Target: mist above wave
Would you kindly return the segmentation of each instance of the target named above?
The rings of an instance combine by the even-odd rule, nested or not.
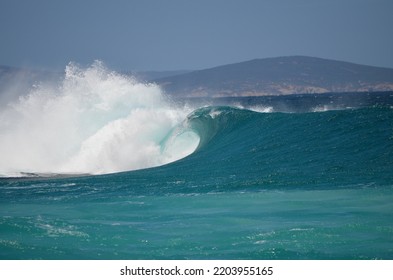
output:
[[[111,71],[104,66],[102,62],[97,61],[85,69],[71,62],[66,68],[64,78],[60,83],[54,84],[47,83],[38,85],[32,88],[29,94],[21,96],[18,101],[9,104],[0,113],[0,174],[4,176],[17,175],[22,172],[59,173],[91,173],[96,174],[138,169],[160,165],[176,160],[192,152],[198,144],[198,137],[189,133],[181,141],[180,148],[163,147],[161,142],[175,126],[184,119],[188,111],[182,108],[175,108],[165,97],[157,85],[140,83],[133,78]]]

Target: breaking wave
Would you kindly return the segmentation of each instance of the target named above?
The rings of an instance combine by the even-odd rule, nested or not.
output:
[[[140,83],[133,78],[108,70],[101,61],[97,61],[85,69],[71,62],[66,68],[64,78],[60,83],[54,84],[47,83],[34,86],[28,94],[22,95],[17,102],[10,103],[0,113],[0,175],[5,176],[19,176],[24,173],[84,173],[97,174],[139,169],[161,165],[186,156],[199,145],[199,137],[185,127],[176,128],[184,119],[188,111],[184,108],[174,107],[166,98],[157,85]]]

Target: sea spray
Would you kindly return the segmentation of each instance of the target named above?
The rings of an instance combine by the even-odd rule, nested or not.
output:
[[[66,68],[64,78],[59,84],[53,85],[46,83],[35,86],[28,94],[23,96],[0,112],[0,175],[5,176],[18,176],[23,172],[46,173],[87,173],[98,174],[145,168],[164,164],[187,155],[198,143],[198,139],[194,137],[189,138],[189,145],[183,145],[184,150],[161,148],[161,142],[173,128],[183,120],[189,111],[183,108],[175,108],[165,97],[157,85],[140,83],[133,78],[108,70],[101,61],[97,61],[85,69],[71,62]]]

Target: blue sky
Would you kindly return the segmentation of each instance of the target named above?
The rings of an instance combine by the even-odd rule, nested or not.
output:
[[[62,69],[71,61],[86,65],[98,58],[111,68],[119,70],[161,70],[200,69],[258,58],[294,55],[306,55],[393,68],[393,1],[389,0],[217,0],[109,0],[105,1],[73,0],[0,0],[0,65],[19,66],[52,69]]]

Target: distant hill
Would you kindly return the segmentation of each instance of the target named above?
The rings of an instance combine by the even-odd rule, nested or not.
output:
[[[60,72],[40,70],[25,68],[20,68],[1,65],[0,66],[0,84],[4,84],[6,83],[13,82],[16,80],[21,80],[19,79],[26,81],[35,82],[43,80],[48,80],[54,77],[58,77],[61,73]]]
[[[147,81],[147,82],[163,78],[180,75],[191,72],[191,70],[176,70],[174,71],[123,71],[120,73],[127,75],[133,76],[134,77],[140,81]]]
[[[64,77],[64,72],[54,71],[49,71],[26,68],[20,68],[0,65],[0,96],[8,94],[12,95],[16,92],[15,96],[22,95],[29,92],[34,84],[44,83],[48,81],[57,81]],[[191,72],[190,70],[178,70],[176,71],[120,71],[121,74],[128,75],[134,77],[141,82],[151,82],[157,79],[183,74]]]
[[[5,97],[9,96],[14,98],[28,93],[31,89],[33,85],[42,82],[49,81],[53,81],[58,78],[62,76],[62,73],[52,71],[36,70],[25,68],[19,68],[0,65],[0,97]]]
[[[393,69],[361,65],[352,63],[304,56],[289,56],[283,57],[250,60],[245,62],[235,63],[197,71],[156,71],[134,72],[122,72],[123,74],[132,75],[142,82],[153,82],[159,84],[165,92],[173,96],[190,97],[223,97],[280,95],[301,93],[354,92],[393,91]],[[0,65],[0,97],[15,96],[29,92],[33,84],[60,79],[65,73],[10,67]]]
[[[196,97],[255,96],[303,93],[346,92],[373,91],[393,91],[393,69],[368,66],[345,62],[304,56],[290,56],[264,59],[256,59],[244,62],[220,66],[173,76],[155,79],[154,82],[160,85],[169,94],[187,97]]]

